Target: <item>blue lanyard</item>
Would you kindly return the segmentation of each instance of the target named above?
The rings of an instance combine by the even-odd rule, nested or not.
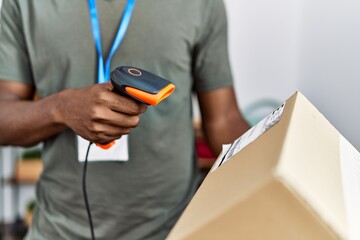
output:
[[[98,17],[97,9],[95,0],[88,0],[89,9],[91,21],[92,30],[98,57],[98,83],[104,83],[110,79],[110,67],[111,59],[114,54],[120,45],[124,37],[128,27],[135,4],[135,0],[128,0],[123,13],[119,26],[117,33],[110,51],[104,66],[104,61],[102,52],[101,41],[100,27]]]

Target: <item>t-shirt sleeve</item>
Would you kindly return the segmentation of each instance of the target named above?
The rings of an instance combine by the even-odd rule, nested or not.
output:
[[[31,67],[25,40],[21,14],[16,0],[4,0],[1,8],[0,23],[0,80],[11,80],[20,82],[25,83],[30,85],[33,84],[32,77]]]
[[[193,72],[194,80],[194,89],[196,92],[209,91],[215,89],[232,85],[232,77],[229,60],[228,53],[227,19],[224,4],[222,0],[205,1],[207,4],[204,9],[204,14],[203,25],[199,39],[195,47],[194,52]]]

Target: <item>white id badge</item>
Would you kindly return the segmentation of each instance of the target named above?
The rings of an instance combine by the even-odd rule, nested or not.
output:
[[[90,150],[88,156],[88,161],[128,161],[129,157],[128,156],[128,135],[124,135],[119,139],[115,140],[115,144],[110,148],[106,150],[94,144],[90,147]],[[79,136],[77,136],[78,146],[78,158],[80,162],[84,162],[85,160],[87,150],[89,143],[89,141]]]

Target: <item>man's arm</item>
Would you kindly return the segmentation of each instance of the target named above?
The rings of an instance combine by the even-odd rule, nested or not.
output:
[[[128,134],[131,130],[139,124],[139,115],[146,111],[146,106],[135,102],[125,97],[123,97],[113,92],[111,83],[97,84],[87,87],[79,89],[69,89],[52,95],[37,101],[32,100],[34,90],[32,86],[17,82],[0,80],[0,145],[30,146],[38,143],[57,134],[66,128],[70,128],[77,134],[90,141],[98,143],[107,143],[120,137],[124,134]]]
[[[32,86],[16,82],[8,81],[0,81],[0,145],[9,145],[30,146],[39,142],[43,139],[47,138],[55,134],[64,129],[64,127],[55,123],[53,113],[49,99],[45,101],[32,101],[34,90]]]
[[[249,129],[249,125],[245,120],[242,115],[237,104],[233,87],[224,87],[216,90],[198,93],[198,98],[201,114],[203,128],[205,137],[211,149],[216,156],[221,152],[222,144],[231,143]]]

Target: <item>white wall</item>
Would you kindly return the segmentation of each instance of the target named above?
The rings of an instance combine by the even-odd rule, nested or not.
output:
[[[314,102],[321,111],[336,128],[359,150],[360,150],[360,66],[360,1],[356,0],[347,0],[343,1],[329,0],[303,0],[303,6],[301,39],[301,53],[299,69],[299,87],[310,100]]]
[[[360,150],[360,111],[357,105],[360,101],[360,46],[360,0],[347,0],[343,1],[331,0],[225,0],[227,8],[229,21],[229,37],[230,55],[235,81],[236,90],[240,106],[246,110],[250,104],[260,99],[269,98],[283,102],[296,90],[300,90],[356,148]]]
[[[241,106],[245,106],[254,101],[260,98],[272,98],[284,101],[290,94],[296,90],[297,67],[299,34],[298,27],[298,12],[297,1],[289,0],[225,0],[227,8],[229,21],[229,37],[230,59],[232,63],[238,99]]]

